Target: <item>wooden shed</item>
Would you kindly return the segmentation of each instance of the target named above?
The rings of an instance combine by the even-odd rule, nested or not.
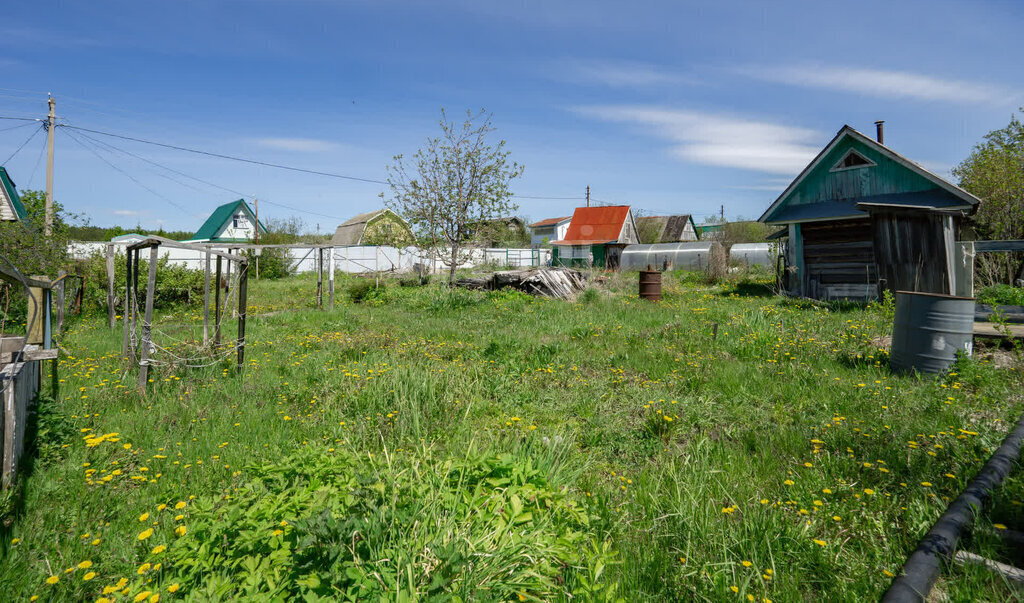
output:
[[[784,227],[772,236],[784,243],[784,283],[789,294],[820,299],[874,299],[885,289],[954,294],[956,290],[954,263],[959,246],[955,245],[963,219],[976,210],[979,199],[883,145],[881,123],[876,141],[846,125],[760,217],[762,223]]]
[[[15,185],[4,166],[0,166],[0,221],[16,221],[23,220],[27,217],[27,213],[21,201]]]
[[[386,208],[369,212],[358,214],[337,227],[336,231],[329,244],[335,246],[372,246],[387,245],[397,247],[403,247],[414,244],[414,236],[407,222],[391,210]]]
[[[575,210],[564,239],[552,241],[552,265],[605,267],[608,255],[612,257],[613,268],[616,264],[624,245],[639,243],[636,226],[630,206],[579,207]]]

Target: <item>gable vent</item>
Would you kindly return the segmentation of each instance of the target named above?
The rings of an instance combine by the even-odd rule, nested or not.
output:
[[[851,149],[831,168],[831,172],[852,169],[875,166],[875,163],[855,150]]]

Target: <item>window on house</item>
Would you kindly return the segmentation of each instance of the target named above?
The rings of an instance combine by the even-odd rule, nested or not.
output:
[[[837,171],[865,167],[875,166],[875,163],[855,150],[850,149],[833,167],[830,171]]]

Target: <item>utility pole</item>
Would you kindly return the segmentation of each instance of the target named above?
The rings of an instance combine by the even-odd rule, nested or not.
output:
[[[259,245],[259,228],[258,205],[258,199],[254,197],[254,201],[255,225],[255,244]],[[257,280],[258,278],[258,262],[257,264]]]
[[[49,111],[48,118],[46,126],[48,134],[47,149],[47,165],[44,232],[46,237],[51,237],[52,235],[54,216],[53,203],[53,170],[54,148],[55,118],[55,99],[50,95],[48,99]]]
[[[724,205],[725,204],[721,205],[720,214],[721,222],[723,223],[725,222],[724,211]]]
[[[586,205],[589,209],[590,205],[590,187],[591,186],[587,185],[586,190]]]

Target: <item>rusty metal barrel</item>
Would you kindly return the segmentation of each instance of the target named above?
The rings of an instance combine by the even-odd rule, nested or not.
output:
[[[651,301],[660,301],[662,297],[662,275],[660,271],[647,269],[639,272],[639,298]]]
[[[941,294],[897,291],[890,361],[891,367],[898,372],[940,373],[948,369],[956,359],[957,352],[962,352],[970,356],[972,352],[975,305],[975,299]]]

